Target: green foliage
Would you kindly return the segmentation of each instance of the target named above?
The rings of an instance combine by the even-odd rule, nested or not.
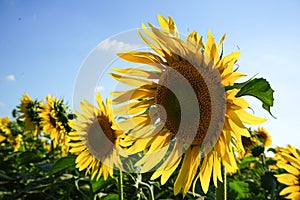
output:
[[[251,197],[249,185],[248,183],[243,181],[237,181],[239,180],[235,181],[229,182],[229,187],[231,191],[229,192],[232,192],[236,194],[236,199],[249,199]]]
[[[38,113],[36,100],[28,110],[32,110],[34,122],[37,126],[37,132],[26,127],[26,122],[17,119],[20,115],[19,110],[15,109],[14,112],[16,119],[7,125],[11,134],[0,132],[5,138],[1,143],[0,156],[0,199],[89,199],[119,199],[121,188],[122,188],[124,199],[137,199],[141,200],[156,199],[183,199],[183,197],[181,193],[174,197],[173,191],[174,183],[179,172],[178,167],[165,184],[161,185],[160,180],[151,180],[152,172],[144,173],[145,174],[122,172],[122,178],[123,184],[120,184],[119,171],[114,170],[115,178],[109,177],[105,180],[102,176],[97,180],[95,179],[91,180],[89,175],[82,171],[78,171],[75,164],[76,156],[70,154],[63,155],[60,146],[54,147],[48,133],[41,133],[40,118],[35,114]],[[227,195],[228,199],[281,199],[278,195],[283,186],[277,182],[274,175],[278,172],[269,168],[275,164],[274,160],[265,156],[264,151],[264,146],[256,145],[249,147],[249,155],[238,160],[239,171],[234,174],[227,175]],[[236,86],[241,88],[239,95],[253,95],[254,90],[261,91],[271,91],[264,79],[254,79],[250,81]],[[199,183],[197,181],[195,197],[190,190],[184,198],[185,199],[216,199],[216,190],[212,183],[208,193],[204,194]],[[58,120],[62,120],[66,127],[68,127],[68,120],[73,119],[74,115],[66,111],[67,107],[61,99],[56,105],[59,115]],[[136,171],[139,169],[133,164],[142,157],[140,154],[136,154],[131,157],[123,158],[124,168],[129,171]],[[270,99],[265,99],[260,97],[259,92],[256,98],[260,98],[266,108],[268,108],[272,105]],[[267,150],[275,152],[276,150],[271,148]],[[274,94],[269,92],[269,98]],[[69,132],[73,130],[66,128]]]
[[[74,156],[68,155],[70,156],[64,157],[63,157],[59,159],[55,162],[53,166],[48,173],[50,175],[52,175],[61,171],[69,169],[74,169],[75,167],[75,161],[76,157]]]
[[[226,90],[235,89],[233,88],[240,89],[238,93],[237,92],[236,97],[248,96],[252,96],[258,99],[262,102],[262,107],[266,110],[274,117],[271,112],[270,109],[273,105],[274,103],[274,99],[273,95],[274,91],[267,80],[263,78],[251,78],[251,79],[243,83],[236,83],[232,86],[228,86],[227,85]]]

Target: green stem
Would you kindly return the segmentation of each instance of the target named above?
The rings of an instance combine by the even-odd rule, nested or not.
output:
[[[226,170],[224,166],[222,166],[222,170],[223,184],[222,182],[218,180],[218,184],[216,190],[216,200],[227,200],[227,183]]]
[[[123,183],[123,175],[122,170],[119,170],[119,200],[124,200]]]
[[[146,186],[149,190],[150,192],[151,200],[154,200],[154,196],[153,187],[152,187],[148,184],[143,182],[139,182],[139,184]]]

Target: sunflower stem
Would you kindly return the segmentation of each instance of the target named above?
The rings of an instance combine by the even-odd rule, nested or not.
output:
[[[140,182],[138,183],[145,186],[149,189],[151,200],[155,200],[154,196],[153,187],[152,186],[148,184],[143,182]]]
[[[124,200],[123,183],[123,175],[122,170],[119,170],[119,200]]]
[[[222,172],[223,176],[222,174],[223,180],[223,184],[222,182],[218,180],[218,182],[216,190],[216,200],[227,200],[227,183],[226,170],[224,166],[222,166],[222,170],[223,174]]]

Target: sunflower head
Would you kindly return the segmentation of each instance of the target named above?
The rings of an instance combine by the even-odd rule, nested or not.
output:
[[[194,190],[199,178],[204,193],[208,192],[211,176],[216,187],[218,180],[222,181],[221,165],[225,166],[228,173],[237,171],[237,167],[233,146],[244,152],[241,136],[250,137],[246,124],[253,125],[263,123],[265,119],[253,116],[245,110],[251,106],[246,100],[237,96],[239,89],[234,87],[235,81],[245,75],[238,72],[234,67],[241,53],[237,52],[224,56],[222,44],[225,38],[225,34],[217,44],[209,30],[206,44],[196,31],[189,34],[187,38],[183,40],[179,35],[175,23],[171,17],[165,18],[159,14],[158,19],[161,29],[157,28],[149,22],[149,29],[143,24],[139,33],[143,41],[150,47],[152,51],[131,51],[119,53],[119,57],[127,61],[139,64],[140,68],[112,68],[115,72],[110,75],[120,82],[133,87],[133,89],[123,91],[113,92],[113,103],[116,107],[114,114],[126,117],[118,125],[128,133],[127,137],[129,141],[134,141],[130,149],[135,153],[146,149],[144,157],[135,164],[141,167],[141,172],[155,170],[152,179],[160,177],[163,185],[179,166],[180,170],[174,185],[174,195],[178,194],[182,190],[185,195],[192,185]],[[141,64],[148,67],[141,67]]]
[[[265,128],[259,127],[258,129],[253,131],[251,130],[249,130],[250,134],[250,137],[248,137],[242,136],[242,143],[245,151],[243,152],[239,152],[238,160],[248,156],[252,155],[256,157],[260,155],[264,152],[265,149],[271,146],[272,142],[271,136],[270,135]]]
[[[39,133],[40,131],[40,122],[41,120],[39,116],[39,110],[41,106],[41,102],[38,102],[36,99],[34,102],[28,94],[24,94],[22,98],[20,99],[21,103],[17,108],[18,109],[17,112],[21,114],[18,116],[18,120],[20,120],[24,122],[26,127],[26,130],[32,131],[36,133]]]
[[[9,123],[11,123],[11,120],[7,117],[1,117],[0,120],[0,142],[3,147],[5,144],[6,143],[2,143],[7,140],[7,136],[8,138],[11,133],[11,130],[9,128]]]
[[[10,130],[8,126],[8,124],[12,121],[7,117],[1,117],[0,120],[0,133],[3,134],[10,134]]]
[[[133,128],[134,132],[138,129],[147,127],[153,126],[158,121],[182,144],[186,143],[202,147],[203,156],[211,150],[216,142],[221,132],[225,117],[226,103],[226,96],[220,73],[211,56],[209,50],[205,51],[205,47],[202,42],[202,39],[195,30],[184,41],[180,38],[175,24],[171,16],[167,19],[160,15],[158,17],[161,28],[160,30],[150,23],[148,23],[149,29],[143,24],[139,33],[142,39],[152,48],[153,52],[126,52],[117,54],[124,60],[136,63],[149,65],[153,68],[149,70],[134,68],[123,69],[113,68],[116,73],[112,73],[111,76],[121,82],[135,87],[134,89],[123,92],[115,92],[111,94],[116,97],[113,101],[114,105],[129,102],[131,103],[117,109],[113,112],[118,115],[127,114],[136,114],[141,113],[145,116],[147,112],[151,120],[144,119],[144,122],[139,121],[139,117],[132,118],[133,121],[137,121],[137,127]],[[131,129],[125,121],[121,126],[124,124],[125,130]]]
[[[102,102],[102,98],[99,93],[96,97],[98,108],[91,104],[85,100],[81,102],[80,106],[82,113],[75,111],[76,119],[70,124],[75,131],[69,133],[69,140],[70,152],[77,155],[76,163],[79,170],[86,169],[86,173],[90,172],[93,179],[97,174],[97,180],[102,174],[106,180],[108,175],[113,176],[113,166],[122,169],[121,161],[119,155],[119,141],[123,132],[123,131],[117,129],[113,129],[115,122],[110,106],[111,100],[107,98],[106,105]]]
[[[284,198],[296,200],[300,199],[300,150],[290,145],[289,144],[286,148],[278,147],[275,149],[277,150],[276,154],[274,158],[277,162],[277,167],[283,169],[287,172],[284,173],[275,175],[278,181],[287,186],[278,194],[284,196],[286,197]]]
[[[261,127],[259,127],[257,131],[254,131],[259,140],[261,140],[265,147],[270,147],[272,143],[272,139],[269,133],[265,128]]]
[[[53,97],[49,94],[46,98],[46,104],[42,105],[42,106],[40,110],[41,124],[45,133],[50,135],[51,140],[53,141],[54,147],[59,146],[60,146],[62,151],[63,155],[66,155],[67,153],[68,148],[67,143],[67,139],[66,137],[67,133],[71,131],[71,129],[69,125],[68,113],[68,109],[64,103],[63,100],[58,100],[57,98]]]
[[[5,146],[7,141],[11,146],[13,146],[15,152],[19,150],[21,146],[23,141],[22,136],[22,131],[16,122],[12,122],[8,117],[3,117],[5,118],[0,118],[0,140],[1,146]]]

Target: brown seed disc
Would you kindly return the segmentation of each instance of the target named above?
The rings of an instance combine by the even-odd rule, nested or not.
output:
[[[94,120],[94,121],[90,126],[86,137],[87,143],[87,147],[90,152],[91,153],[99,159],[102,159],[108,156],[113,149],[114,147],[115,137],[114,131],[111,127],[111,123],[107,117],[105,116],[101,116]]]
[[[165,127],[175,135],[177,134],[176,138],[186,140],[187,138],[192,139],[192,145],[201,145],[207,133],[211,118],[212,111],[211,106],[211,101],[209,91],[204,79],[197,69],[186,60],[182,60],[171,65],[162,73],[155,95],[156,104],[160,104],[165,110],[158,106],[158,114],[165,123]],[[180,83],[188,81],[189,87],[192,87],[194,94],[197,98],[198,104],[192,103],[187,88]],[[195,110],[196,106],[198,107],[200,116],[195,117],[195,115],[185,116],[184,122],[185,121],[189,122],[181,125],[182,110],[186,113],[191,113]],[[169,88],[175,88],[177,96],[179,94],[180,98],[175,95]],[[182,133],[178,133],[179,128],[184,131]],[[178,98],[180,101],[184,106],[180,105]],[[196,135],[194,134],[196,130]],[[184,108],[184,110],[180,109]]]

